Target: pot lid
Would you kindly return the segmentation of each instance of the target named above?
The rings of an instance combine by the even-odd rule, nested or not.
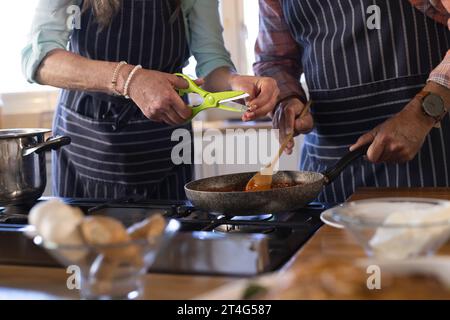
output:
[[[34,136],[40,134],[44,134],[52,131],[49,129],[44,129],[36,128],[34,129],[1,129],[0,132],[0,139],[20,138],[21,137]]]

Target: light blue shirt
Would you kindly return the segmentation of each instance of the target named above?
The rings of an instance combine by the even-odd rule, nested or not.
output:
[[[184,15],[188,42],[189,42],[191,52],[197,61],[196,73],[200,77],[204,77],[217,68],[225,66],[235,69],[228,52],[225,48],[222,34],[223,29],[220,23],[220,19],[218,9],[218,0],[182,0],[182,10]],[[69,15],[66,11],[70,5],[79,5],[82,0],[40,0],[37,7],[32,24],[30,36],[28,43],[22,52],[22,68],[26,77],[29,82],[35,82],[35,73],[42,61],[49,52],[55,49],[66,49],[68,44],[71,31],[67,24]]]

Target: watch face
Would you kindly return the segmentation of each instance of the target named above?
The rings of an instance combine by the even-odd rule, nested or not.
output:
[[[437,118],[438,117],[442,116],[445,112],[446,111],[444,105],[443,99],[437,95],[433,94],[429,94],[424,100],[423,102],[423,106],[424,110],[429,116]]]

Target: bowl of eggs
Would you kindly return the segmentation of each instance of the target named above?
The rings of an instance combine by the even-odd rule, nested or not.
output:
[[[67,267],[76,267],[80,272],[80,294],[82,299],[98,299],[102,300],[119,299],[138,299],[142,297],[144,290],[143,276],[156,259],[158,253],[164,250],[181,226],[177,220],[167,220],[160,214],[153,215],[142,221],[127,228],[119,221],[113,218],[105,216],[85,216],[79,208],[70,206],[59,200],[53,199],[39,204],[32,208],[29,215],[30,228],[27,233],[33,237],[33,241],[47,250],[58,262]]]

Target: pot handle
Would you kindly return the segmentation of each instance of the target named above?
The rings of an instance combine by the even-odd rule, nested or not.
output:
[[[321,174],[325,177],[325,184],[327,185],[334,181],[342,172],[347,166],[357,159],[365,155],[370,147],[370,143],[348,153],[341,158],[332,168],[328,169]]]
[[[46,152],[52,150],[56,150],[63,146],[67,145],[71,143],[71,141],[70,137],[64,136],[58,136],[54,137],[51,137],[44,142],[35,146],[24,149],[23,154],[23,156],[27,156],[34,153],[41,154],[39,153]]]

